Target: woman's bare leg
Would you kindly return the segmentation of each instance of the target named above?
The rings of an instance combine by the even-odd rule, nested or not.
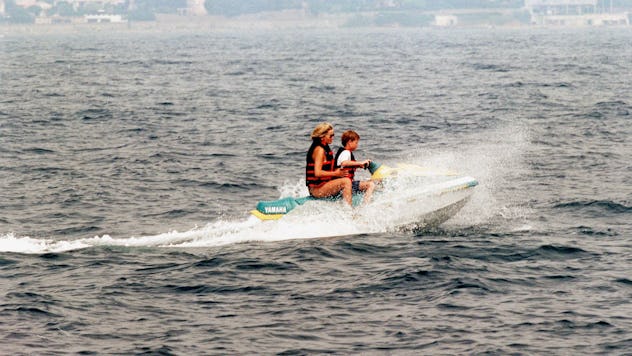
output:
[[[344,200],[350,205],[352,205],[352,184],[350,179],[346,178],[339,178],[328,182],[321,186],[316,188],[312,188],[311,193],[314,197],[321,198],[333,196],[337,194],[342,191],[342,195]]]

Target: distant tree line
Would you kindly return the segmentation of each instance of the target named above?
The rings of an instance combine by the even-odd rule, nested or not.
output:
[[[490,9],[494,8],[515,9],[522,9],[525,4],[525,0],[338,0],[334,1],[330,0],[234,0],[230,1],[222,0],[206,0],[205,5],[209,14],[226,16],[230,17],[267,11],[292,10],[302,9],[306,4],[306,10],[313,14],[324,13],[337,13],[367,11],[407,11],[411,10],[424,11],[432,11],[450,9]],[[598,0],[598,8],[607,9],[611,6],[615,8],[632,9],[632,0]]]
[[[386,10],[401,11],[407,10],[430,11],[444,9],[477,8],[520,8],[524,6],[524,0],[397,0],[338,0],[334,1],[328,0],[235,0],[231,1],[219,0],[206,0],[205,5],[208,12],[215,15],[232,16],[255,13],[266,11],[275,11],[293,9],[303,9],[304,3],[311,14],[326,13],[333,13],[367,11],[382,11]]]
[[[50,4],[51,8],[43,9],[41,6],[35,5],[25,8],[17,5],[15,0],[5,0],[5,14],[4,18],[0,18],[0,22],[19,23],[33,23],[35,18],[42,15],[49,16],[74,17],[97,13],[101,11],[110,14],[118,14],[127,16],[131,20],[155,20],[155,13],[176,13],[178,8],[182,8],[187,6],[187,0],[135,0],[132,7],[129,0],[119,4],[114,4],[94,2],[83,2],[73,3],[72,1],[46,0],[40,1]]]
[[[35,16],[42,9],[38,6],[32,6],[28,8],[24,8],[16,5],[15,0],[5,0],[5,14],[4,18],[1,18],[2,22],[17,23],[32,23]]]
[[[151,21],[155,20],[155,13],[163,13],[172,14],[177,13],[178,9],[183,8],[187,6],[187,0],[136,0],[134,3],[134,8],[130,9],[128,14],[128,18],[133,21]],[[129,9],[129,0],[125,1]]]

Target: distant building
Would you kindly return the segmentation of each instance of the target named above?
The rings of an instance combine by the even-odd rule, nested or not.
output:
[[[88,4],[92,4],[105,5],[105,4],[112,5],[116,5],[125,4],[126,0],[65,0],[69,3],[75,8],[79,8],[84,6]]]
[[[76,10],[88,4],[95,4],[103,6],[106,5],[119,5],[124,4],[129,1],[133,4],[133,0],[66,0],[63,1],[66,2],[72,6]],[[63,0],[47,1],[39,0],[15,0],[16,5],[23,8],[27,8],[33,6],[38,6],[44,10],[48,10]],[[5,0],[0,0],[0,14],[4,14],[5,10]]]
[[[187,0],[187,7],[178,9],[178,14],[185,16],[201,16],[208,15],[204,4],[206,0]]]
[[[580,15],[590,13],[597,13],[597,8],[598,0],[525,0],[525,6],[532,14],[545,15]]]
[[[126,23],[127,21],[123,19],[124,18],[120,15],[108,14],[96,14],[92,15],[85,15],[84,17],[87,23]]]
[[[377,4],[378,8],[396,8],[400,6],[400,2],[395,0],[379,0]]]
[[[43,9],[46,10],[52,8],[52,5],[44,1],[32,0],[15,0],[15,4],[20,7],[27,8],[33,6],[38,6]],[[3,6],[4,6],[5,1],[1,1]]]
[[[56,16],[49,17],[45,16],[40,16],[35,18],[35,24],[39,25],[62,24],[69,24],[73,23],[73,19],[69,17],[64,17],[56,15]]]
[[[554,26],[625,26],[629,25],[629,17],[627,12],[622,12],[614,13],[612,6],[612,1],[610,8],[599,7],[599,0],[525,0],[525,8],[530,12],[531,18],[531,23],[535,25]]]
[[[434,25],[440,27],[448,27],[455,26],[458,24],[458,20],[457,16],[451,15],[435,15],[435,18]]]
[[[70,4],[75,7],[79,7],[88,4],[106,4],[117,5],[126,3],[127,0],[62,0],[47,1],[37,0],[15,0],[15,4],[21,7],[26,7],[34,5],[40,5],[40,3],[53,4],[55,5],[60,2],[65,2]],[[5,3],[5,0],[0,0],[0,3]]]

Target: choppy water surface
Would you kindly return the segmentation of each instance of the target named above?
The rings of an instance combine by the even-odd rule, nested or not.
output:
[[[218,354],[251,353],[486,353],[622,354],[632,352],[632,253],[631,114],[632,50],[630,29],[496,30],[424,30],[174,33],[91,33],[79,35],[8,35],[0,39],[0,316],[1,354],[106,353]],[[362,137],[357,155],[386,163],[404,162],[457,170],[477,178],[480,183],[466,208],[438,229],[403,232],[388,225],[356,225],[345,210],[263,225],[247,215],[258,200],[304,194],[303,165],[311,128],[323,119],[335,123],[337,133],[354,128]]]

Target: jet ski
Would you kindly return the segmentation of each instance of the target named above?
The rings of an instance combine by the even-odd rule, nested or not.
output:
[[[380,212],[380,217],[387,217],[391,225],[415,228],[439,225],[453,216],[466,204],[478,183],[475,178],[447,170],[440,170],[409,164],[399,164],[395,167],[391,167],[372,161],[368,168],[371,175],[371,179],[378,182],[380,187],[375,191],[371,200],[368,204],[371,210]],[[251,214],[263,221],[278,220],[306,205],[312,204],[317,201],[340,201],[342,197],[328,198],[315,198],[311,196],[302,197],[284,197],[277,200],[259,201]],[[353,195],[353,206],[359,206],[363,200],[362,193]]]

